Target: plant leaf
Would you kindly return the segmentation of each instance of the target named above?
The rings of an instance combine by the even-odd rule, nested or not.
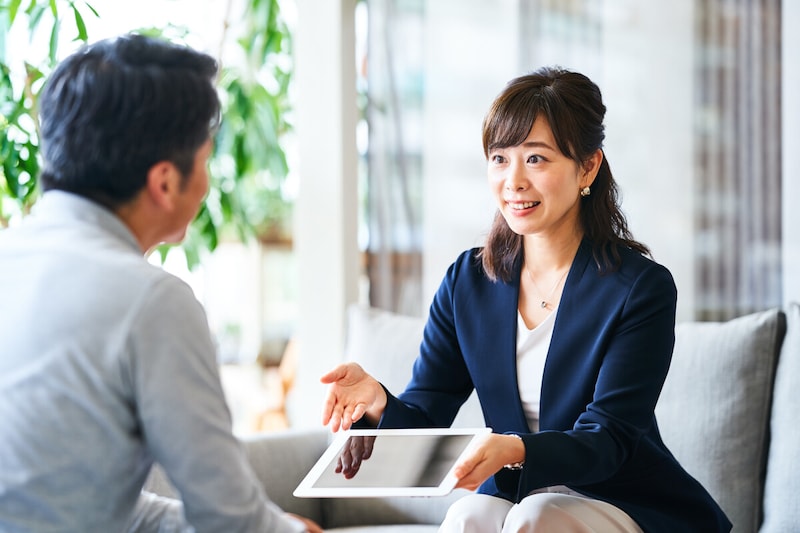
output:
[[[21,4],[21,0],[12,0],[9,4],[9,26],[13,25],[15,19],[19,8]]]
[[[32,38],[43,16],[47,8],[38,4],[34,1],[32,1],[26,12],[28,16],[28,21],[29,33]]]
[[[85,6],[93,13],[95,17],[99,18],[100,16],[96,9],[90,4],[87,2],[85,2]]]
[[[58,42],[60,30],[60,20],[54,21],[50,36],[49,47],[49,52],[48,56],[50,64],[55,65],[57,61]]]
[[[77,8],[73,4],[72,8],[74,15],[76,27],[78,31],[78,34],[75,40],[79,40],[83,42],[87,42],[88,37],[84,20]]]

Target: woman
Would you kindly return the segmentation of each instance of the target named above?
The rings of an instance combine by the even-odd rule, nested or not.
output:
[[[478,393],[486,422],[493,432],[457,469],[458,486],[479,491],[456,502],[449,510],[441,531],[705,532],[729,531],[732,526],[707,491],[680,466],[661,440],[653,412],[669,367],[674,341],[676,290],[670,271],[648,258],[649,248],[633,239],[618,204],[617,187],[602,149],[605,109],[598,86],[581,74],[549,67],[511,81],[493,103],[483,123],[483,143],[490,185],[499,209],[484,247],[466,251],[452,264],[433,300],[413,376],[405,391],[395,398],[355,363],[341,365],[321,378],[329,387],[322,418],[335,431],[355,423],[391,427],[449,426],[474,387]]]

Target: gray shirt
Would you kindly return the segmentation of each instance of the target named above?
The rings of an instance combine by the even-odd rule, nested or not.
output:
[[[20,227],[0,231],[0,531],[70,532],[74,531],[122,531],[133,522],[156,528],[155,520],[132,516],[142,511],[141,489],[153,461],[160,463],[182,496],[185,519],[199,532],[297,531],[297,525],[266,497],[231,430],[231,418],[223,396],[214,349],[203,309],[186,283],[145,261],[131,231],[111,212],[84,198],[56,191],[46,193]],[[154,517],[164,511],[153,508]]]

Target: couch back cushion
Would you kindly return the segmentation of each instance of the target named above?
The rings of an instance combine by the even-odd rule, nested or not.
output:
[[[796,388],[800,383],[800,304],[793,303],[787,307],[787,333],[781,349],[775,380],[771,418],[771,437],[767,468],[764,503],[764,521],[760,533],[781,533],[797,530],[800,525],[800,425],[797,420],[800,409],[800,391]]]
[[[775,309],[745,316],[722,323],[698,322],[679,324],[676,328],[676,342],[671,368],[656,410],[657,419],[665,443],[688,472],[701,482],[721,506],[734,525],[734,531],[751,533],[758,530],[761,517],[761,505],[767,449],[772,385],[778,354],[785,330],[785,314]]]
[[[360,305],[352,305],[348,310],[348,323],[346,353],[349,360],[357,362],[369,373],[378,380],[394,395],[401,393],[411,378],[414,360],[418,356],[426,319],[408,316]],[[453,424],[454,427],[484,427],[485,423],[476,394],[474,392],[462,407]]]

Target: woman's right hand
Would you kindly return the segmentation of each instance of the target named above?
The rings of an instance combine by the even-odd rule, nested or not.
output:
[[[351,425],[364,416],[373,424],[377,424],[384,411],[387,400],[386,393],[380,383],[364,371],[362,367],[355,363],[347,363],[338,366],[320,378],[321,382],[330,385],[323,406],[322,421],[323,425],[329,425],[333,432],[350,429]]]

